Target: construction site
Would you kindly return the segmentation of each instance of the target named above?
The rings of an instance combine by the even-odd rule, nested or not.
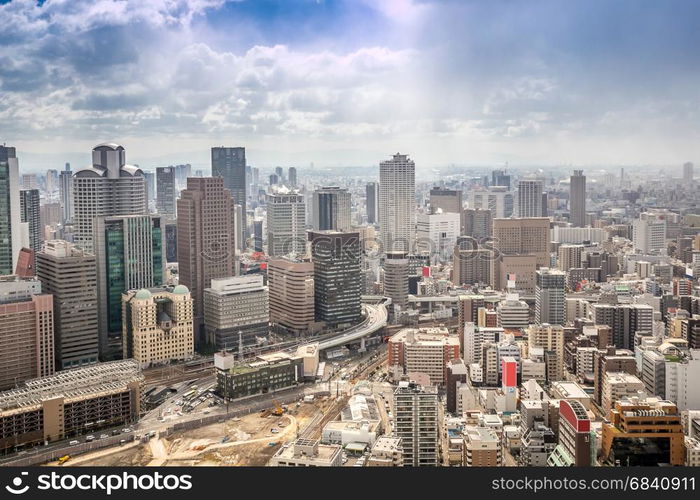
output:
[[[298,437],[316,433],[320,429],[319,424],[333,419],[344,403],[332,397],[324,397],[282,405],[274,401],[266,410],[200,427],[172,432],[164,431],[150,438],[146,436],[139,441],[79,456],[66,461],[62,466],[264,466],[280,447],[293,441]],[[59,465],[56,461],[47,465]]]

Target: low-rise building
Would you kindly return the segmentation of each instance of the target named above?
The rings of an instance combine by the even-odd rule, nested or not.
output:
[[[384,467],[399,467],[403,466],[403,449],[400,437],[380,436],[375,442],[367,461],[367,466]]]
[[[15,389],[0,393],[0,450],[12,450],[19,446],[34,445],[57,441],[82,434],[138,421],[141,409],[141,387],[144,379],[138,364],[134,359],[101,363],[59,372],[51,376],[29,380]]]
[[[122,294],[122,331],[123,351],[128,357],[132,357],[144,368],[149,366],[166,364],[173,361],[190,359],[194,353],[193,300],[189,291],[184,285],[178,285],[173,288],[160,288],[133,290]]]
[[[470,467],[492,467],[503,465],[502,441],[493,429],[486,427],[467,426],[464,431],[464,454],[463,465]]]
[[[338,445],[329,445],[319,444],[318,440],[314,440],[299,438],[291,446],[283,446],[274,454],[269,463],[270,466],[285,467],[338,467],[342,465],[342,448]]]
[[[214,361],[217,380],[217,393],[226,399],[233,400],[253,395],[277,391],[298,385],[304,380],[304,366],[302,357],[294,356],[281,352],[258,356],[254,361],[237,364],[233,354],[225,352],[215,353]]]

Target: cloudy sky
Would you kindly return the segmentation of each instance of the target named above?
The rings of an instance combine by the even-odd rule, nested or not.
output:
[[[426,0],[99,0],[0,0],[0,140],[18,147],[26,166],[56,167],[65,159],[87,160],[92,145],[113,140],[127,147],[128,160],[148,167],[177,160],[205,166],[212,145],[246,146],[250,165],[373,165],[396,151],[409,153],[419,166],[464,165],[554,165],[677,164],[700,157],[700,2],[665,0],[476,1]]]

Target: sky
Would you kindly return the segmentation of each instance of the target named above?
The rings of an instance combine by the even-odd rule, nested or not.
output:
[[[21,168],[59,168],[65,160],[88,164],[91,147],[107,140],[125,145],[128,161],[146,167],[187,162],[206,169],[211,146],[246,146],[249,165],[264,167],[277,165],[331,167],[375,165],[397,152],[409,154],[419,167],[487,165],[679,165],[688,160],[700,162],[700,2],[689,0],[528,0],[237,0],[0,0],[0,141],[17,147]]]

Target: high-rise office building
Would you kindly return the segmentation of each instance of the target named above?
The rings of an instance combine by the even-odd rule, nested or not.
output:
[[[355,232],[323,231],[309,231],[308,236],[311,246],[311,255],[314,268],[314,283],[316,320],[335,326],[353,325],[361,319],[361,304],[362,278],[360,273],[361,251],[359,233]]]
[[[559,270],[544,268],[540,268],[536,274],[535,313],[535,319],[538,324],[564,325],[565,321],[565,301],[566,273]]]
[[[436,213],[441,210],[444,213],[456,213],[461,214],[462,210],[462,191],[460,190],[447,189],[436,187],[430,189],[430,203],[431,213]]]
[[[126,291],[160,286],[164,283],[165,275],[164,234],[162,220],[159,215],[131,215],[131,216],[97,217],[94,224],[95,230],[94,244],[97,268],[98,311],[100,339],[100,360],[121,359],[123,355],[122,322],[122,294]]]
[[[174,219],[176,216],[176,203],[177,195],[175,167],[156,167],[156,189],[157,193],[156,204],[157,213],[165,218]]]
[[[596,325],[608,325],[611,329],[611,344],[620,349],[627,349],[634,350],[635,346],[635,337],[637,334],[642,335],[651,335],[653,326],[653,317],[654,311],[653,307],[647,304],[593,304],[593,318]]]
[[[491,237],[493,230],[493,218],[491,210],[476,208],[472,208],[463,210],[463,235],[470,236],[478,240]]]
[[[490,210],[493,218],[507,218],[512,216],[514,211],[514,195],[506,186],[494,186],[484,190],[478,191],[476,190],[471,192],[470,208],[477,209]]]
[[[289,167],[288,172],[288,182],[290,186],[290,187],[295,188],[297,187],[298,180],[297,179],[297,169],[294,167]]]
[[[570,221],[573,227],[586,227],[586,178],[583,174],[583,170],[575,170],[573,175],[570,178],[570,196],[569,201],[570,217]]]
[[[72,223],[74,214],[73,203],[73,174],[70,169],[70,164],[66,162],[66,169],[60,172],[59,177],[59,192],[62,214],[62,224],[68,224]]]
[[[433,257],[437,257],[437,261],[448,259],[453,252],[459,236],[461,233],[461,217],[459,213],[451,212],[443,212],[438,208],[438,212],[429,214],[425,213],[421,213],[417,215],[416,228],[416,252],[426,252]]]
[[[212,279],[236,276],[235,241],[236,236],[234,199],[229,190],[224,187],[224,179],[218,177],[204,178],[187,178],[187,189],[183,190],[177,203],[178,222],[177,229],[177,255],[179,283],[188,287],[194,301],[195,333],[195,347],[199,347],[203,342],[203,294],[205,289],[210,287]]]
[[[694,181],[694,166],[692,162],[686,162],[683,166],[683,184],[687,187],[692,186]]]
[[[378,209],[379,211],[379,184],[376,182],[369,182],[366,186],[366,202],[367,222],[370,224],[377,224],[379,221]]]
[[[518,196],[517,211],[518,217],[524,218],[537,217],[543,217],[543,207],[542,200],[544,185],[543,179],[521,179],[518,184]]]
[[[183,285],[178,285],[173,288],[158,288],[134,290],[123,293],[121,297],[123,310],[123,350],[126,358],[132,358],[139,363],[141,368],[189,359],[194,355],[193,302],[188,289]]]
[[[583,245],[577,245],[565,244],[558,247],[558,268],[563,271],[567,272],[573,268],[581,268],[582,266]]]
[[[217,350],[224,350],[238,352],[241,347],[245,349],[267,339],[269,331],[269,309],[268,286],[263,285],[263,276],[258,274],[226,278],[212,279],[210,288],[204,290],[204,321],[207,344],[216,346]]]
[[[439,444],[440,428],[438,413],[438,394],[437,387],[431,386],[423,387],[412,382],[401,382],[394,392],[393,405],[395,422],[394,429],[394,435],[402,439],[404,466],[438,466],[440,462]]]
[[[0,275],[8,275],[13,273],[17,265],[20,250],[23,246],[22,233],[19,172],[18,161],[15,148],[0,145]]]
[[[380,162],[379,219],[383,252],[395,250],[409,252],[413,251],[413,245],[415,233],[415,163],[406,156],[396,153],[390,160]]]
[[[147,203],[150,209],[151,203],[156,201],[156,173],[152,171],[145,171],[143,172],[145,180],[147,197]]]
[[[489,284],[492,282],[493,258],[493,251],[484,248],[473,249],[470,244],[465,244],[461,242],[454,247],[453,260],[452,281],[456,286],[480,284]]]
[[[0,390],[16,388],[23,382],[30,379],[52,375],[54,371],[54,344],[53,297],[49,294],[42,294],[41,283],[35,278],[24,280],[12,275],[0,277]]]
[[[318,231],[328,230],[349,231],[351,227],[351,196],[347,189],[343,189],[333,186],[318,188],[313,194],[313,206],[312,210],[313,224],[313,229]]]
[[[511,181],[510,175],[506,174],[505,170],[493,170],[492,173],[492,179],[491,186],[504,186],[508,189],[510,189],[510,185]]]
[[[296,191],[291,191],[285,187],[282,187],[267,195],[267,239],[268,255],[272,257],[283,256],[290,254],[303,255],[306,251],[305,225],[306,211],[304,196]]]
[[[281,327],[284,331],[299,335],[309,332],[315,321],[314,282],[314,266],[312,262],[281,259],[271,259],[268,263],[268,276],[269,298],[270,321],[274,327]]]
[[[48,169],[46,173],[45,180],[45,190],[49,198],[53,198],[53,195],[57,189],[58,185],[58,171],[55,169]]]
[[[244,147],[225,147],[215,147],[211,149],[212,173],[212,177],[222,177],[224,180],[224,187],[229,190],[235,203],[241,206],[242,221],[241,227],[237,228],[238,233],[237,240],[239,243],[238,248],[242,250],[245,246],[247,235],[247,198],[246,175],[246,159]]]
[[[392,306],[406,307],[409,290],[409,263],[407,253],[402,251],[394,251],[390,252],[386,252],[384,263],[383,283],[384,295],[392,299]]]
[[[667,222],[665,214],[659,215],[655,213],[644,212],[640,214],[639,219],[633,220],[633,239],[634,247],[643,253],[656,253],[665,254],[666,250],[666,242]]]
[[[42,249],[43,241],[43,228],[41,221],[40,194],[38,189],[33,189],[29,190],[20,190],[20,200],[21,222],[27,223],[29,243],[29,247],[34,253],[34,255]]]
[[[534,255],[538,266],[547,266],[549,262],[550,222],[548,218],[515,218],[503,219],[497,218],[493,220],[493,227],[494,247],[503,255]]]
[[[125,151],[121,145],[111,143],[97,145],[92,151],[92,166],[77,171],[73,178],[74,214],[74,242],[81,249],[94,254],[94,241],[95,231],[93,226],[95,218],[102,216],[143,215],[147,213],[147,198],[145,180],[142,170],[136,166],[126,164]]]
[[[177,193],[181,190],[186,188],[187,182],[187,178],[192,176],[192,171],[191,164],[179,164],[170,167],[175,169],[175,180]]]
[[[44,249],[36,255],[37,265],[37,276],[42,283],[43,292],[53,295],[55,364],[57,369],[67,369],[97,362],[99,353],[96,262],[94,255],[83,252],[67,241],[59,240],[47,240]]]
[[[39,187],[37,176],[36,174],[21,174],[21,189],[25,190],[38,189]]]

